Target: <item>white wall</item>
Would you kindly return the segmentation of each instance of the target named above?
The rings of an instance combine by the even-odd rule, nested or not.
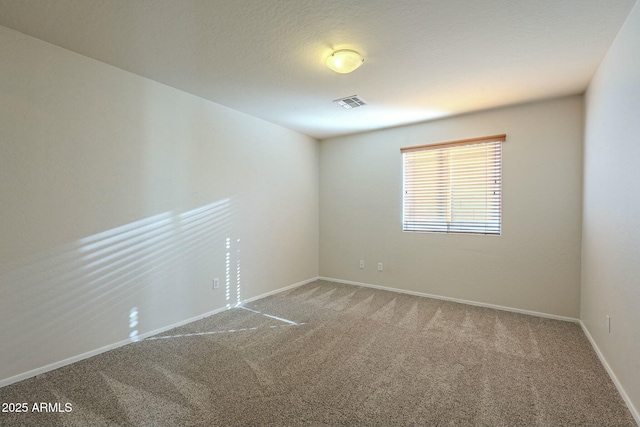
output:
[[[634,408],[636,419],[640,424],[640,300],[640,54],[640,5],[636,5],[598,70],[587,91],[585,105],[584,201],[583,233],[581,319],[583,323],[621,385],[628,401]],[[607,314],[611,316],[611,333],[607,333],[604,320]]]
[[[62,360],[166,326],[318,275],[318,142],[313,139],[15,32],[0,26],[0,374],[0,381]],[[222,288],[212,291],[213,277],[220,277]]]
[[[581,183],[582,171],[583,103],[581,95],[560,99],[472,114],[410,126],[323,140],[320,149],[320,233],[320,276],[371,284],[574,318],[578,318],[580,302]],[[508,134],[503,149],[503,234],[499,237],[402,232],[402,170],[400,148],[405,147],[503,133]],[[384,262],[384,272],[375,271],[377,262]],[[365,270],[359,270],[359,259],[365,260]]]

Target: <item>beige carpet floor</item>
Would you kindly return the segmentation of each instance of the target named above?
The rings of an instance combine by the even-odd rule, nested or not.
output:
[[[348,285],[319,281],[247,304],[147,339],[0,389],[0,402],[71,402],[71,413],[0,413],[0,425],[9,426],[346,426],[636,426],[633,419],[579,326],[571,323]]]

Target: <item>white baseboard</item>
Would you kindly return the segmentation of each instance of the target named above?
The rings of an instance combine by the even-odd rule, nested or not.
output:
[[[164,332],[227,310],[231,307],[224,306],[202,314],[141,334],[134,338],[130,338],[111,344],[56,362],[4,379],[0,379],[0,388],[7,386],[12,384],[68,365],[91,357],[123,346],[131,343],[135,341],[140,341],[157,334]],[[315,277],[310,279],[290,285],[253,297],[241,301],[239,305],[259,299],[313,282],[319,278]]]
[[[602,353],[587,328],[581,320],[580,325],[584,333],[587,337],[600,360],[624,401],[639,427],[640,427],[640,411],[637,410],[633,404]]]
[[[292,289],[296,288],[315,281],[319,279],[319,277],[316,277],[290,285],[256,296],[243,300],[242,300],[240,305],[260,299]]]
[[[497,305],[450,297],[436,295],[414,291],[365,283],[325,277],[319,277],[319,279],[329,281],[365,287],[406,294],[442,300],[464,304],[489,308],[529,315],[557,320],[579,323],[579,319],[545,313]]]

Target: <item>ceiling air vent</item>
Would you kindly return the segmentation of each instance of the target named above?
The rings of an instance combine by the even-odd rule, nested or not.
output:
[[[363,101],[363,100],[356,95],[355,95],[343,98],[334,100],[333,102],[335,102],[339,105],[346,109],[349,109],[356,108],[367,104]]]

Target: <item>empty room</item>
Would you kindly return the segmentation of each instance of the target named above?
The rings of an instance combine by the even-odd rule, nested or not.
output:
[[[0,426],[640,426],[640,296],[640,5],[634,0],[107,0],[0,0]]]

